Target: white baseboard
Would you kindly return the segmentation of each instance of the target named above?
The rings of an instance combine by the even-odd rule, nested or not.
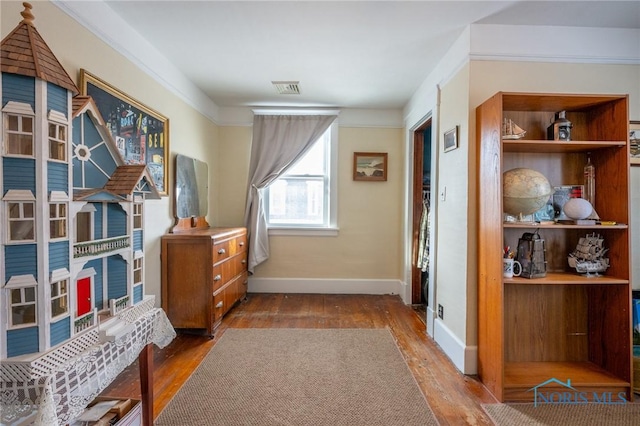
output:
[[[434,333],[435,321],[437,317],[437,313],[433,310],[431,306],[428,306],[426,312],[426,323],[427,327],[426,328],[427,334],[433,338],[434,337]]]
[[[442,320],[436,318],[434,328],[434,339],[459,370],[464,374],[472,375],[477,373],[477,346],[467,346],[456,336],[446,326]]]
[[[388,279],[328,279],[298,278],[270,278],[248,277],[248,293],[305,293],[330,294],[402,294],[403,286],[400,280]]]

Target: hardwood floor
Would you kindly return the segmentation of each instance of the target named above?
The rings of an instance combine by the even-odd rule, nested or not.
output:
[[[404,304],[398,296],[293,294],[249,294],[247,299],[237,306],[224,318],[213,339],[201,336],[181,334],[167,347],[161,350],[154,346],[154,369],[153,373],[154,391],[154,418],[158,415],[228,328],[388,328],[395,337],[398,345],[438,421],[443,425],[491,425],[492,423],[479,405],[496,401],[476,378],[461,374],[431,338],[426,335],[424,320],[419,317],[418,311]],[[103,392],[103,396],[116,397],[140,398],[139,372],[137,362],[128,368]]]

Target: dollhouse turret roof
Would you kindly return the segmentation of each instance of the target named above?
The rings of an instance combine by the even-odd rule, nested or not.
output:
[[[3,73],[17,74],[32,77],[36,77],[64,88],[75,94],[80,93],[76,85],[61,65],[33,24],[34,16],[31,12],[32,5],[24,1],[25,10],[21,12],[23,19],[17,27],[3,39],[1,45],[0,68]]]

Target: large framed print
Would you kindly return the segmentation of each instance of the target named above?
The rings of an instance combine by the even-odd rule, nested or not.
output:
[[[85,70],[80,69],[80,89],[81,93],[92,97],[126,164],[146,164],[149,171],[160,194],[164,196],[168,195],[169,122],[167,118]]]

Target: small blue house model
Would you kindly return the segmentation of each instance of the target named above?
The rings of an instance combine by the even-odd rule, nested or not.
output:
[[[105,319],[142,302],[144,298],[144,201],[159,196],[145,165],[125,165],[91,97],[79,96],[75,84],[57,60],[35,28],[29,5],[25,4],[22,21],[2,42],[0,91],[2,114],[2,134],[0,172],[1,201],[0,206],[1,245],[0,276],[0,360],[30,358],[71,343]]]

